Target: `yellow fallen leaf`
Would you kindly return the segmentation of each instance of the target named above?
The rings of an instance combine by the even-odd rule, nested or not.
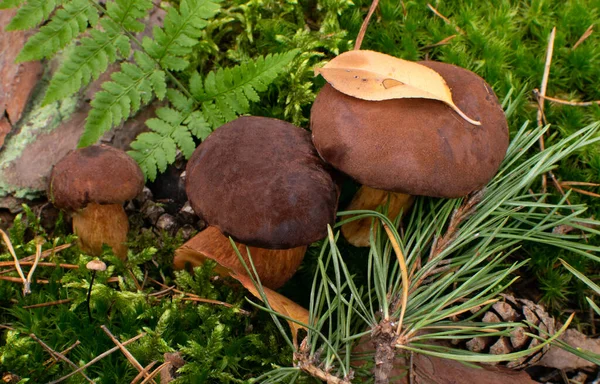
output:
[[[263,289],[271,308],[278,313],[293,319],[304,324],[309,324],[309,313],[306,309],[284,296],[268,288],[263,286]],[[237,280],[258,299],[263,300],[260,294],[249,277],[239,274],[231,273],[232,277]],[[296,343],[298,330],[307,328],[295,322],[287,320],[291,330],[294,343]]]
[[[344,94],[364,100],[377,101],[404,98],[422,98],[442,101],[448,105],[465,120],[474,125],[481,125],[481,123],[468,117],[453,102],[451,91],[442,76],[428,67],[414,62],[404,60],[378,52],[366,50],[354,50],[343,53],[332,60],[323,67],[315,69],[315,75],[321,74],[331,86]]]

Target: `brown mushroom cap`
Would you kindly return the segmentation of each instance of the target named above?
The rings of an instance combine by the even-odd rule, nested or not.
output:
[[[217,129],[196,149],[189,161],[186,170],[186,191],[192,207],[198,216],[225,234],[246,245],[274,249],[291,248],[309,244],[326,236],[328,224],[334,224],[338,194],[337,187],[328,170],[328,166],[321,160],[312,143],[308,132],[289,123],[275,119],[260,117],[241,117]]]
[[[443,197],[460,197],[481,188],[493,177],[504,157],[508,146],[509,136],[506,118],[495,94],[484,80],[472,72],[453,65],[430,61],[420,63],[437,71],[446,81],[452,92],[454,102],[468,116],[481,122],[481,127],[469,124],[445,104],[439,101],[424,99],[401,99],[381,101],[367,101],[348,96],[337,91],[327,84],[318,95],[311,110],[311,127],[314,145],[324,160],[361,183],[373,188],[416,195]]]
[[[143,189],[144,178],[141,170],[135,161],[124,152],[118,149],[104,145],[95,145],[71,151],[55,165],[50,176],[50,181],[48,187],[48,196],[55,206],[62,209],[77,210],[92,202],[100,204],[120,204],[135,197]]]

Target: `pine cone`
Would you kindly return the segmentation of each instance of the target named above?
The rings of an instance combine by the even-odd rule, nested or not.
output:
[[[502,294],[503,300],[493,304],[490,309],[483,314],[479,321],[490,323],[526,321],[535,325],[539,330],[533,327],[515,329],[510,337],[502,336],[478,337],[468,340],[465,344],[464,340],[454,340],[453,345],[462,346],[473,352],[498,355],[521,351],[541,344],[540,339],[528,336],[524,333],[536,334],[543,339],[555,333],[555,320],[539,305],[525,299],[518,299],[510,295]],[[530,355],[505,363],[506,367],[513,369],[523,369],[536,364],[550,348],[548,344],[541,349],[534,352]]]

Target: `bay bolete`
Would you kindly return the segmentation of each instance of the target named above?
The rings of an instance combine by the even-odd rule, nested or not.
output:
[[[78,237],[78,242],[81,249],[93,255],[101,255],[103,243],[110,246],[116,255],[123,259],[127,257],[127,248],[125,244],[129,227],[128,218],[123,208],[123,203],[137,196],[143,189],[144,177],[137,163],[123,151],[104,145],[95,145],[75,150],[70,152],[54,166],[50,176],[47,193],[49,198],[56,207],[71,213],[73,220],[73,231]]]
[[[382,201],[369,196],[374,192],[365,187],[402,194],[452,198],[464,196],[484,186],[494,176],[505,155],[509,140],[508,126],[501,105],[491,88],[481,77],[470,71],[450,64],[428,61],[419,63],[437,71],[444,79],[451,90],[454,102],[465,114],[481,122],[480,126],[470,124],[441,101],[426,99],[399,99],[380,101],[367,101],[345,95],[326,84],[316,98],[311,111],[311,126],[313,142],[322,158],[336,168],[363,184],[360,199],[368,201]],[[370,209],[355,203],[351,209]],[[397,197],[398,201],[405,202],[407,197]],[[359,242],[364,245],[364,230]],[[344,226],[341,232],[348,232],[349,226]]]
[[[197,148],[188,163],[186,170],[186,190],[191,206],[199,217],[209,224],[209,228],[201,232],[176,251],[174,262],[175,268],[183,268],[187,262],[197,266],[206,257],[213,259],[227,269],[244,274],[245,270],[238,260],[226,236],[230,236],[239,244],[241,254],[246,258],[246,246],[250,248],[251,257],[263,284],[272,289],[278,288],[293,275],[304,255],[308,245],[327,236],[327,225],[334,222],[337,208],[338,188],[331,175],[329,167],[321,160],[312,143],[308,132],[289,123],[275,119],[260,117],[240,117],[216,130]]]

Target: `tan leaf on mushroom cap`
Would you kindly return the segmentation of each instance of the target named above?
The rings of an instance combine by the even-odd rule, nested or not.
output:
[[[468,117],[453,101],[451,91],[443,77],[436,71],[418,63],[404,60],[378,52],[365,50],[354,50],[343,53],[332,60],[323,67],[315,69],[315,74],[321,74],[333,88],[347,95],[365,100],[376,101],[406,98],[421,98],[438,100],[447,104],[464,119],[474,125],[480,125],[481,123]]]

